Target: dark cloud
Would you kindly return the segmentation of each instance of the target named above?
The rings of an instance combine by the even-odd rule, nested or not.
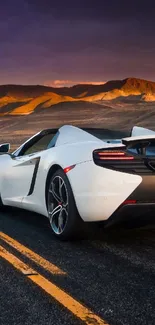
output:
[[[155,43],[154,39],[155,31],[155,6],[154,1],[143,1],[107,0],[88,1],[54,0],[6,0],[0,3],[0,83],[12,82],[31,83],[43,83],[47,80],[62,79],[89,80],[105,80],[113,78],[123,78],[131,75],[151,79],[155,79]]]
[[[155,5],[154,0],[148,0],[150,1],[142,0],[133,0],[129,1],[121,0],[80,0],[76,1],[70,0],[54,0],[56,1],[48,0],[25,0],[25,2],[29,4],[32,10],[39,13],[44,14],[50,15],[58,19],[62,19],[83,20],[83,19],[90,20],[97,20],[101,21],[108,20],[116,20],[137,19],[141,20],[142,19],[147,20],[154,19],[155,13]]]

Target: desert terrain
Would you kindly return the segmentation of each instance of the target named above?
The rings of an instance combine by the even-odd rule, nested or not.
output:
[[[130,129],[134,125],[142,126],[155,129],[155,82],[148,81],[135,78],[130,78],[122,80],[110,81],[102,85],[76,85],[72,87],[57,88],[35,85],[37,86],[5,85],[0,86],[0,117],[1,143],[6,142],[10,142],[13,150],[26,139],[40,130],[46,128],[59,127],[64,124],[70,124],[78,126],[91,126],[125,130]]]

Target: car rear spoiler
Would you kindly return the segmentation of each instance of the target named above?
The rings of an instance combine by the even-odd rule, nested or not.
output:
[[[127,149],[131,149],[132,148],[137,149],[137,153],[139,154],[146,155],[146,148],[153,144],[154,146],[155,144],[155,136],[151,136],[151,135],[149,136],[134,137],[126,138],[122,139],[122,144],[126,146]]]
[[[155,142],[155,134],[154,136],[150,135],[146,136],[132,137],[124,138],[122,139],[122,143],[127,146],[136,144],[149,143],[147,142],[151,143],[149,142]]]

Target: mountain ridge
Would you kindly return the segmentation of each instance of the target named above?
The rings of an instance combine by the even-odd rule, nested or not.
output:
[[[115,100],[121,101],[121,104],[125,103],[128,98],[128,102],[135,100],[141,102],[155,102],[155,82],[133,77],[130,77],[125,79],[119,80],[111,80],[99,85],[87,84],[79,84],[69,87],[58,87],[60,88],[46,86],[42,85],[15,85],[17,84],[0,85],[0,115],[25,115],[32,114],[36,109],[39,106],[40,109],[49,109],[56,105],[60,103],[67,102],[75,102],[75,101],[96,103],[103,105],[104,101],[109,101],[109,103]]]

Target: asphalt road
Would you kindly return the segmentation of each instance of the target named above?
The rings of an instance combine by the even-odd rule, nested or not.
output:
[[[90,310],[110,325],[155,325],[155,226],[147,227],[139,229],[123,229],[118,228],[110,231],[95,230],[96,235],[89,237],[84,240],[80,240],[72,242],[58,242],[51,234],[47,219],[39,215],[29,212],[7,209],[0,213],[0,232],[4,233],[14,239],[52,263],[65,272],[64,274],[52,274],[36,264],[10,246],[2,240],[0,240],[0,245],[29,265],[51,282],[61,289]],[[77,317],[62,304],[58,302],[41,288],[35,284],[1,256],[0,261],[0,325],[64,325],[84,324],[86,323]]]

